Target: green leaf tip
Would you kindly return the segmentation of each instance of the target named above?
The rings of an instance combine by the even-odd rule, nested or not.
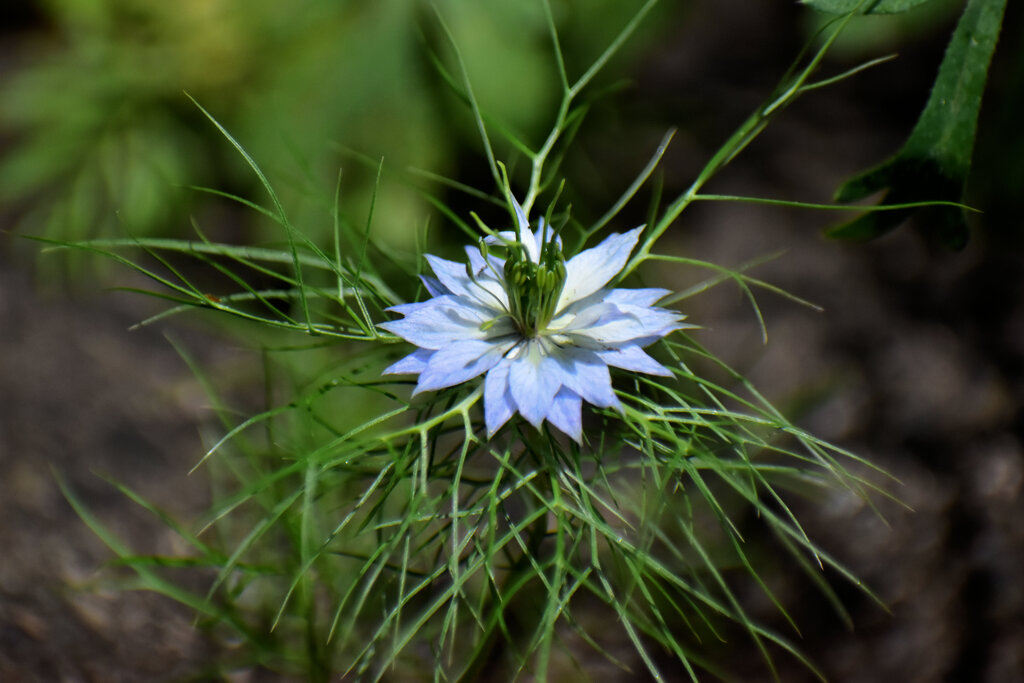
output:
[[[1006,0],[969,0],[948,46],[928,101],[909,137],[900,151],[887,161],[847,181],[835,193],[836,202],[850,202],[883,190],[889,190],[881,204],[894,204],[927,201],[963,203],[987,73],[1000,31]],[[860,241],[874,239],[897,227],[915,211],[913,209],[866,213],[848,223],[831,228],[825,233],[830,237]],[[963,210],[947,206],[927,208],[934,221],[926,229],[942,244],[951,249],[961,250],[968,241],[969,231]]]
[[[842,14],[850,12],[856,12],[860,14],[891,14],[905,12],[931,0],[801,0],[802,3],[818,11],[837,14]]]

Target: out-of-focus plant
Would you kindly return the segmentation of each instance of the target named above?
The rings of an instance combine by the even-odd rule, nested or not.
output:
[[[980,110],[990,64],[1001,30],[1007,0],[968,0],[948,46],[930,95],[917,123],[903,147],[891,158],[847,181],[836,192],[836,201],[850,202],[884,191],[883,205],[919,202],[931,200],[960,203],[964,201]],[[866,240],[878,237],[897,227],[921,207],[899,211],[871,212],[829,230],[830,236],[856,240]],[[959,249],[966,245],[969,233],[964,210],[949,206],[925,208],[929,221],[921,227],[936,241],[950,248]],[[807,4],[825,12],[837,13],[855,11],[864,14],[901,13],[942,4],[929,0],[803,0]]]
[[[44,22],[18,40],[16,65],[0,85],[0,132],[11,142],[0,162],[0,200],[20,217],[17,231],[71,240],[129,232],[136,235],[169,234],[188,225],[187,215],[202,210],[185,185],[216,187],[245,196],[258,190],[251,178],[202,123],[183,92],[210,106],[267,166],[286,178],[278,187],[297,215],[330,213],[319,200],[318,188],[334,181],[337,153],[330,143],[385,159],[388,168],[418,167],[443,174],[457,162],[466,127],[435,99],[436,81],[418,26],[425,4],[403,0],[300,0],[291,4],[259,0],[184,0],[170,4],[143,0],[39,0]],[[440,2],[452,25],[468,38],[464,47],[483,101],[517,131],[533,131],[540,123],[538,112],[557,95],[550,87],[550,64],[543,57],[544,14],[534,3],[466,2]],[[382,227],[376,239],[396,244],[406,242],[424,207],[417,193],[398,185],[390,190],[387,206],[378,206]],[[569,55],[590,52],[622,23],[622,3],[599,0],[580,29],[567,31]],[[363,173],[355,165],[342,180],[347,206],[367,208],[375,181],[373,172]],[[252,243],[273,237],[240,213],[230,237]]]

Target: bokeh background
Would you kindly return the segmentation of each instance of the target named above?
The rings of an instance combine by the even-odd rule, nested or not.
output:
[[[32,0],[0,6],[0,580],[0,681],[79,681],[217,680],[210,662],[231,643],[211,642],[193,629],[188,611],[154,595],[111,590],[101,577],[109,553],[75,516],[54,481],[60,475],[123,536],[160,552],[174,552],[174,539],[101,478],[113,476],[186,519],[203,508],[207,493],[201,475],[185,475],[203,451],[198,432],[210,421],[207,400],[164,334],[173,335],[244,402],[257,355],[227,329],[193,321],[127,331],[156,309],[151,301],[106,290],[132,278],[96,259],[47,254],[20,234],[63,239],[128,235],[193,236],[192,221],[214,240],[265,245],[278,239],[266,221],[189,186],[205,186],[263,200],[251,173],[185,94],[193,97],[230,129],[267,171],[296,224],[316,240],[330,239],[330,203],[340,167],[343,220],[364,221],[381,157],[385,171],[374,220],[374,240],[403,259],[415,234],[430,221],[432,244],[442,250],[462,237],[431,212],[410,169],[422,169],[488,190],[490,182],[469,117],[430,63],[432,52],[447,56],[432,6],[406,0],[270,2],[266,0]],[[851,495],[796,502],[808,531],[881,596],[888,612],[851,587],[835,583],[855,623],[850,631],[806,579],[781,566],[768,577],[802,630],[795,636],[750,589],[750,609],[791,635],[833,681],[1024,681],[1024,242],[1020,219],[1024,203],[1024,8],[1010,2],[983,107],[968,200],[979,209],[967,249],[949,253],[931,242],[920,220],[868,245],[842,244],[821,237],[836,215],[738,204],[698,205],[687,211],[666,240],[665,249],[732,267],[786,249],[754,274],[824,307],[820,313],[769,294],[761,298],[770,343],[763,345],[753,312],[737,291],[724,285],[685,303],[707,346],[745,373],[795,421],[895,474],[892,490],[907,506],[878,500],[882,517]],[[565,163],[574,210],[582,221],[599,216],[645,163],[667,128],[679,129],[662,166],[666,196],[682,190],[713,151],[767,94],[813,30],[814,16],[791,2],[741,0],[663,2],[599,83],[611,93],[596,100]],[[713,182],[708,191],[824,202],[844,179],[892,154],[906,137],[926,98],[962,3],[937,0],[913,15],[864,21],[850,31],[823,67],[831,74],[890,51],[900,58],[800,101]],[[529,141],[544,135],[557,91],[543,16],[532,3],[444,1],[435,4],[458,40],[481,103]],[[634,2],[554,2],[570,70],[579,73],[630,17]],[[710,648],[744,680],[770,680],[757,652],[742,637]],[[665,269],[648,277],[684,287],[704,274]],[[782,681],[810,680],[800,665],[779,657]],[[278,680],[266,671],[240,670],[231,681]]]

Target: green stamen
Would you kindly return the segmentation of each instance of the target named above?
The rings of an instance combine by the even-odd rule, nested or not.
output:
[[[540,331],[546,327],[555,313],[555,308],[564,283],[566,274],[564,258],[558,245],[553,240],[542,245],[539,263],[532,262],[520,244],[512,249],[505,264],[505,277],[510,306],[510,312],[521,334],[527,338],[536,337]]]

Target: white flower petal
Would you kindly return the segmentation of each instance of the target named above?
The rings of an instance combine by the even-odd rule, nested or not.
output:
[[[440,389],[462,383],[487,371],[500,361],[504,353],[511,345],[478,340],[465,340],[453,343],[433,353],[427,362],[426,368],[421,372],[418,383],[413,396],[423,391]]]
[[[632,371],[661,376],[672,376],[672,372],[655,360],[634,343],[623,347],[603,350],[595,352],[601,359],[610,366]]]
[[[548,412],[547,418],[551,424],[577,442],[582,444],[582,420],[581,415],[582,403],[581,398],[564,386],[556,395]]]
[[[511,361],[509,376],[509,385],[512,396],[521,415],[539,429],[550,407],[555,395],[561,386],[558,364],[554,359],[544,354],[538,341],[532,340],[520,347],[520,354]]]
[[[535,243],[538,245],[538,250],[545,242],[554,242],[561,251],[562,245],[562,241],[560,236],[554,233],[553,227],[548,224],[542,215],[538,220],[538,227],[534,234]],[[539,261],[539,253],[538,255],[538,263]]]
[[[580,300],[598,291],[623,269],[644,227],[639,227],[624,234],[612,234],[596,247],[582,251],[566,263],[566,278],[555,311],[560,311],[573,302]]]
[[[530,231],[528,218],[524,210],[515,197],[510,194],[509,196],[515,213],[518,226],[517,234],[530,260],[535,263],[539,263],[539,258],[540,254],[538,238]],[[511,240],[514,244],[517,240],[514,232]],[[505,233],[499,233],[500,236]]]
[[[540,250],[537,239],[527,226],[527,229],[522,230],[520,237],[521,241],[529,259],[534,263],[539,263],[540,255]]]
[[[493,436],[512,416],[516,411],[516,405],[509,389],[508,377],[510,364],[508,360],[502,360],[488,371],[484,383],[485,420],[489,438]]]
[[[517,220],[519,231],[521,233],[529,232],[529,226],[528,219],[522,207],[515,198],[515,197],[509,194]]]
[[[434,351],[430,349],[419,348],[411,354],[401,359],[384,370],[381,374],[418,374],[426,368],[427,362]]]

